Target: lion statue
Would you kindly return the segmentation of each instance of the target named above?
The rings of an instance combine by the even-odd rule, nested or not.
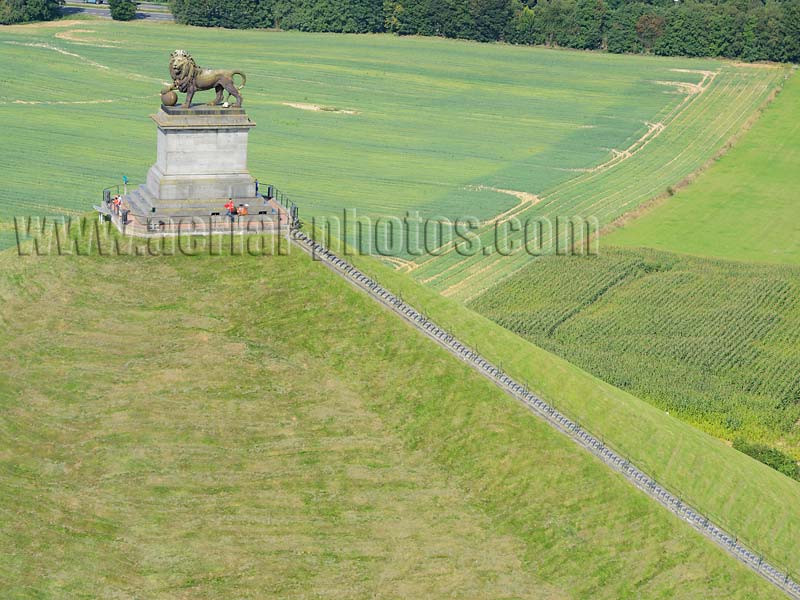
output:
[[[171,86],[162,89],[162,98],[175,98],[174,102],[178,102],[174,90],[187,94],[183,107],[190,108],[194,92],[214,89],[218,95],[209,105],[219,105],[223,103],[223,92],[227,92],[229,99],[232,95],[237,101],[235,106],[242,107],[242,97],[239,90],[245,86],[246,76],[242,71],[234,70],[217,70],[205,69],[198,66],[192,56],[184,50],[176,50],[170,54],[169,68],[173,82]],[[243,80],[238,89],[234,83],[234,75],[239,75]]]

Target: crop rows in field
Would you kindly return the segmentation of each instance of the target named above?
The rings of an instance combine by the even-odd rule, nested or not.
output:
[[[599,257],[541,257],[471,302],[470,306],[503,326],[560,355],[614,385],[697,424],[716,435],[730,439],[738,436],[787,446],[797,457],[800,451],[800,268],[747,264],[680,256],[659,251],[606,249]]]
[[[610,167],[584,173],[544,193],[539,203],[519,212],[516,216],[520,221],[545,217],[553,220],[558,216],[596,217],[601,227],[660,194],[698,169],[729,139],[735,135],[784,77],[784,70],[727,65],[722,67],[712,80],[706,82],[705,91],[692,93],[683,107],[661,120],[663,128],[650,141],[624,160],[611,163]],[[410,269],[414,277],[449,295],[465,300],[478,294],[526,264],[532,256],[522,250],[511,256],[478,254],[466,257],[452,250],[435,257],[423,257]],[[495,232],[488,226],[481,235],[481,246],[490,245]],[[522,232],[509,235],[521,248]]]

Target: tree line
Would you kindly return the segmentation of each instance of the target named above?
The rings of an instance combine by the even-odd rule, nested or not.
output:
[[[0,0],[0,24],[9,24],[33,21],[43,21],[56,19],[60,16],[63,0]]]
[[[65,4],[64,0],[0,0],[0,25],[38,21],[56,20],[61,14],[61,7]],[[136,4],[134,0],[106,0],[109,7],[112,18],[116,20],[132,20],[136,13]]]
[[[275,28],[322,32],[370,33],[391,32],[401,35],[420,35],[607,51],[617,53],[650,53],[669,56],[698,56],[721,57],[752,61],[800,62],[800,0],[650,0],[644,1],[612,0],[171,0],[170,6],[177,21],[184,24],[233,28]],[[61,0],[0,0],[0,24],[56,19],[60,14]],[[130,12],[129,2],[115,0],[113,4],[122,13]]]
[[[420,35],[607,51],[617,53],[651,53],[660,55],[725,57],[750,61],[767,60],[785,62],[800,62],[800,0],[655,0],[632,2],[625,0],[172,0],[171,6],[177,21],[185,24],[237,28],[265,27],[309,31],[363,33],[392,32],[402,35]]]
[[[117,20],[126,21],[133,20],[136,15],[136,4],[134,0],[107,0],[109,7],[112,19]]]

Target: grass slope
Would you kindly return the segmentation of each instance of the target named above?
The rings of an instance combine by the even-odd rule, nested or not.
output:
[[[697,258],[650,250],[606,249],[598,257],[547,257],[530,265],[472,302],[469,306],[507,328],[613,384],[716,435],[731,440],[739,437],[776,444],[800,457],[800,270],[793,267],[775,267]]]
[[[289,257],[25,258],[0,254],[0,550],[0,584],[6,596],[145,595],[149,597],[444,597],[780,597],[769,586],[539,421],[475,373],[315,262],[295,251]]]
[[[707,434],[622,390],[608,384],[465,307],[453,299],[444,297],[369,257],[351,256],[350,260],[444,326],[520,381],[527,382],[532,389],[661,480],[672,489],[754,546],[794,572],[800,571],[800,561],[795,550],[800,530],[800,484],[741,453]]]
[[[693,184],[662,205],[604,238],[604,243],[631,247],[643,246],[698,255],[719,257],[743,261],[800,264],[800,226],[798,222],[797,192],[800,187],[800,124],[796,118],[800,104],[800,79],[794,76],[748,134],[727,154]]]

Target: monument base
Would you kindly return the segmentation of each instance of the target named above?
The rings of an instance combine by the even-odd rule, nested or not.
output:
[[[207,216],[225,211],[224,206],[230,199],[238,206],[256,201],[256,183],[247,168],[247,145],[249,130],[255,126],[242,108],[217,106],[169,107],[162,106],[160,111],[151,117],[158,127],[157,142],[157,160],[148,173],[146,183],[126,196],[124,200],[134,214],[164,217],[182,217]]]
[[[286,208],[274,200],[257,194],[255,181],[247,169],[247,145],[249,130],[255,126],[242,108],[202,105],[189,108],[162,106],[160,111],[151,117],[158,127],[156,163],[149,170],[146,182],[123,197],[121,207],[113,206],[108,196],[107,214],[121,232],[147,236],[178,235],[196,235],[212,233],[250,233],[287,230],[291,217]],[[238,210],[232,219],[224,205],[232,201]]]

